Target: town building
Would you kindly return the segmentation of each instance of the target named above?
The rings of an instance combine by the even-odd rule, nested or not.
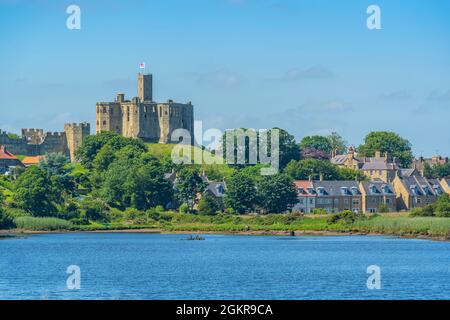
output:
[[[312,181],[294,181],[295,187],[297,191],[298,203],[292,208],[292,212],[310,213],[314,212],[317,195],[316,191],[314,189]]]
[[[98,102],[96,105],[96,132],[109,131],[115,132],[125,137],[136,138],[141,138],[144,142],[159,143],[179,142],[178,137],[175,142],[172,139],[172,133],[178,129],[183,129],[190,134],[191,140],[185,142],[191,145],[194,126],[193,106],[191,102],[185,104],[181,103],[177,103],[172,100],[162,103],[153,101],[153,76],[150,74],[138,74],[138,96],[134,97],[130,100],[126,100],[124,93],[118,93],[114,102]]]
[[[392,182],[396,175],[396,173],[400,168],[399,161],[395,158],[391,159],[386,152],[383,156],[380,151],[376,151],[374,157],[362,157],[358,156],[354,148],[350,147],[347,154],[343,155],[334,155],[331,159],[331,163],[340,166],[357,170],[361,170],[371,180],[379,180],[385,182]]]
[[[15,155],[8,151],[6,147],[2,145],[0,145],[0,174],[9,174],[11,170],[12,169],[16,167],[23,167],[22,163]]]
[[[443,190],[441,185],[437,179],[427,179],[421,176],[416,175],[408,177],[400,177],[398,174],[393,181],[394,190],[397,198],[397,210],[411,210],[415,208],[422,207],[434,203],[439,196],[443,194]]]
[[[34,165],[38,165],[40,161],[45,157],[43,156],[26,156],[22,161],[22,162],[25,167],[29,167]]]
[[[450,194],[450,178],[442,178],[440,181],[440,183],[442,188],[445,193]]]
[[[413,159],[413,161],[411,167],[417,169],[423,176],[424,172],[425,166],[428,165],[432,167],[436,165],[443,165],[449,163],[449,158],[447,157],[443,157],[439,155],[428,158],[421,157]]]
[[[382,208],[389,212],[393,212],[397,211],[396,201],[396,197],[393,186],[392,184],[381,181],[361,181],[360,184],[360,189],[362,197],[362,212],[375,213],[380,212]]]
[[[329,213],[340,212],[346,210],[350,210],[356,212],[362,212],[362,197],[359,188],[359,183],[356,181],[313,181],[312,184],[317,195],[315,203],[315,209],[322,209]]]

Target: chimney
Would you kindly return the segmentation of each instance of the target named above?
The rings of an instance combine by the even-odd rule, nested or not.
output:
[[[375,158],[381,158],[381,153],[378,149],[376,152],[375,150]]]
[[[308,180],[310,182],[312,182],[312,175],[309,175]]]
[[[319,178],[320,181],[324,181],[324,178],[323,173],[320,173]]]
[[[121,102],[120,103],[125,101],[125,95],[122,93],[118,93],[116,99],[117,102]]]

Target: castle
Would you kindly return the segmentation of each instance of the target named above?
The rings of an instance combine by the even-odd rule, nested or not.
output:
[[[0,144],[6,147],[11,153],[20,155],[35,156],[42,155],[55,152],[64,154],[72,160],[70,161],[75,161],[75,150],[80,146],[85,138],[90,135],[90,123],[81,123],[79,124],[71,123],[64,126],[64,132],[46,132],[42,129],[22,129],[22,136],[17,136],[0,130]]]
[[[186,103],[188,104],[177,103],[172,100],[163,103],[153,102],[153,90],[152,86],[153,78],[151,74],[138,74],[138,96],[126,101],[124,93],[118,93],[114,102],[98,102],[96,105],[96,132],[109,131],[115,132],[124,136],[124,137],[139,138],[146,142],[157,143],[165,143],[176,142],[171,140],[171,135],[174,130],[179,129],[184,129],[190,132],[192,137],[194,126],[193,106],[191,102]]]

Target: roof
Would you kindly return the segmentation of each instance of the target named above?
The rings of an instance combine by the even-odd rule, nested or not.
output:
[[[364,163],[361,170],[393,170],[395,169],[395,165],[393,163],[389,163],[385,161],[370,161]]]
[[[6,150],[5,146],[0,146],[0,160],[19,160],[13,154]]]
[[[296,188],[298,196],[311,197],[313,197],[318,196],[313,188],[313,185],[311,181],[307,180],[298,180],[293,182]]]
[[[409,177],[415,175],[420,175],[418,171],[414,168],[408,168],[406,169],[400,169],[400,175],[403,177]]]
[[[209,182],[206,188],[205,192],[207,191],[211,192],[214,196],[219,197],[224,197],[225,195],[226,186],[224,182]]]
[[[351,196],[360,195],[361,193],[359,190],[359,183],[356,181],[348,181],[313,181],[313,186],[319,196]]]
[[[361,182],[362,187],[367,195],[376,196],[395,196],[394,188],[393,188],[392,184],[383,182],[384,181],[363,181],[365,182]]]
[[[35,165],[39,164],[39,162],[45,157],[43,156],[26,156],[22,161],[23,164],[27,166],[31,165]]]
[[[413,196],[437,196],[441,194],[442,188],[438,180],[436,179],[427,179],[421,176],[414,175],[410,177],[403,177],[400,179],[402,183],[405,187],[408,193]]]

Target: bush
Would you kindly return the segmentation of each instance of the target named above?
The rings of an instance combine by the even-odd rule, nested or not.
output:
[[[188,213],[189,211],[189,206],[185,203],[183,203],[179,208],[179,213],[184,214]]]
[[[378,212],[381,213],[388,213],[389,211],[389,209],[387,205],[383,203],[383,204],[380,205],[378,209]]]
[[[15,227],[15,224],[13,218],[12,218],[5,213],[1,207],[0,208],[0,229],[11,229]]]
[[[108,221],[108,206],[105,205],[103,201],[96,199],[85,198],[81,204],[81,208],[83,212],[83,217],[86,219],[96,221],[104,221],[104,222]]]
[[[220,206],[217,200],[213,195],[208,192],[205,192],[200,201],[198,206],[198,210],[200,214],[209,215],[215,215],[220,210]]]
[[[325,215],[329,213],[324,209],[322,208],[316,208],[314,209],[313,209],[312,213],[314,214],[321,215]]]
[[[358,220],[360,220],[364,218],[364,214],[354,212],[349,210],[345,210],[345,211],[339,213],[333,214],[327,218],[327,223],[331,224],[335,224],[341,222],[345,224],[351,224]]]

